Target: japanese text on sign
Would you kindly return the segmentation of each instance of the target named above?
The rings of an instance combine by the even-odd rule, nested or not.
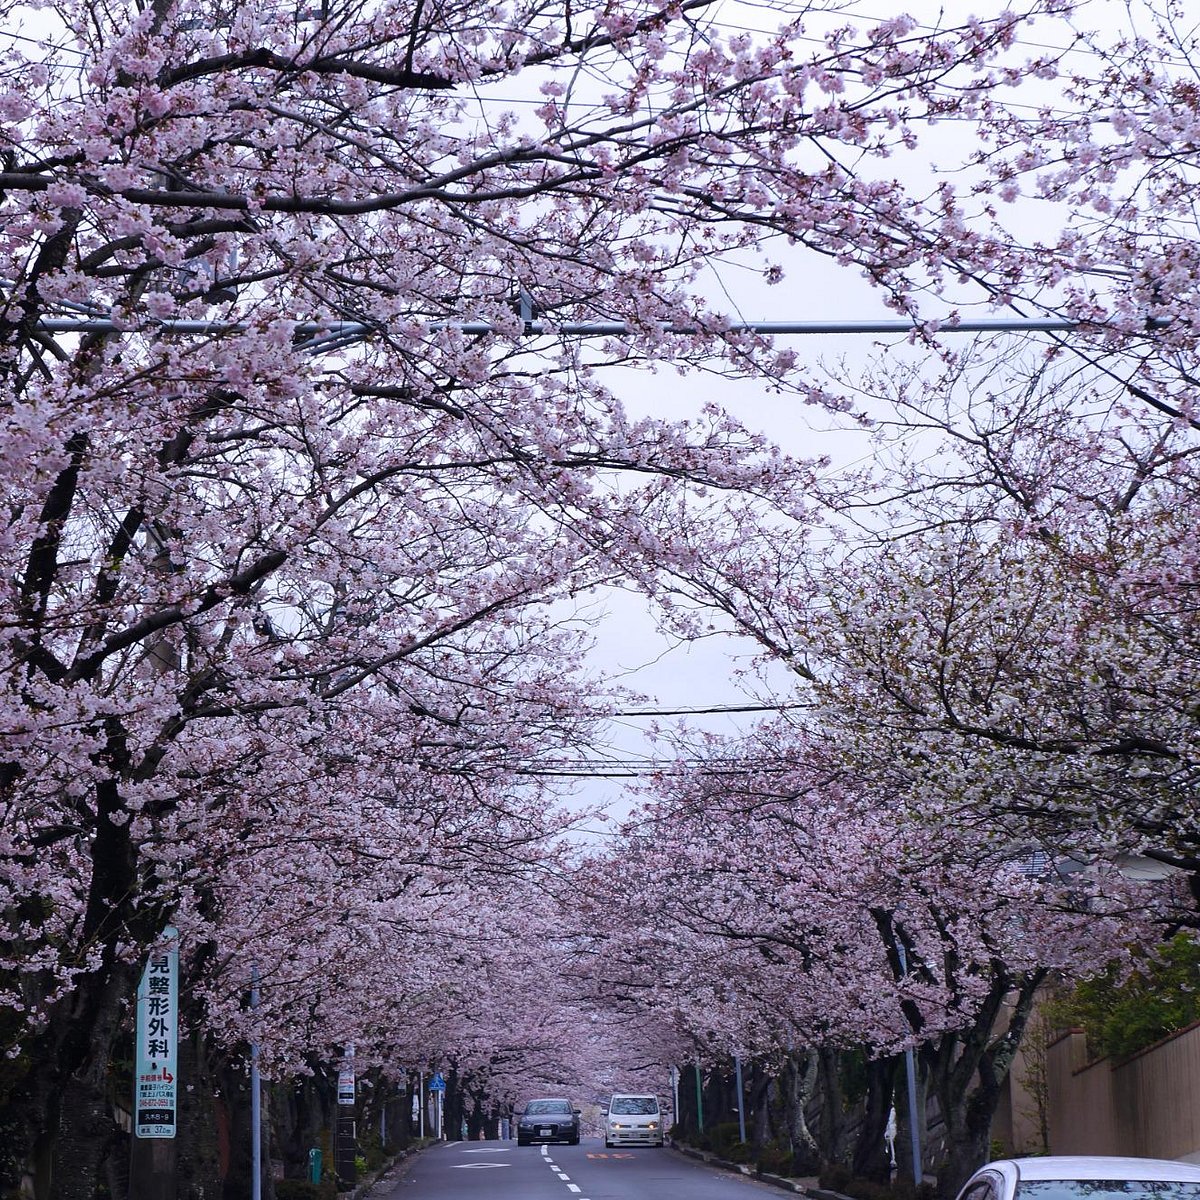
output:
[[[178,934],[169,928],[163,933],[166,941],[150,954],[138,988],[137,999],[134,1113],[134,1133],[139,1138],[174,1138],[176,1131],[177,1085],[178,991]]]

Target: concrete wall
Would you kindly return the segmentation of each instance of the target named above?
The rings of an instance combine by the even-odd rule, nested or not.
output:
[[[1050,1043],[1045,1052],[1046,1087],[1050,1153],[1057,1154],[1116,1154],[1200,1161],[1200,1023],[1117,1063],[1107,1059],[1088,1063],[1083,1033],[1071,1032]],[[1014,1110],[1031,1102],[1022,1093],[1018,1074],[1011,1104]]]

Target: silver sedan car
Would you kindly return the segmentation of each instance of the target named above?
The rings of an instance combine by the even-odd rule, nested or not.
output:
[[[1126,1157],[1080,1156],[1050,1156],[999,1160],[986,1164],[971,1177],[960,1191],[958,1200],[1200,1200],[1200,1166],[1173,1160]]]

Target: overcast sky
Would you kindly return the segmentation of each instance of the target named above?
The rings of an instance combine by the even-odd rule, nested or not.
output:
[[[646,695],[645,708],[698,709],[745,704],[761,698],[734,683],[734,671],[747,665],[754,648],[747,640],[732,637],[679,646],[660,636],[645,603],[635,596],[617,594],[603,599],[593,628],[596,664],[622,684]],[[836,470],[860,461],[871,449],[863,431],[833,432],[828,418],[807,408],[796,396],[774,394],[758,382],[721,380],[707,374],[678,378],[670,368],[652,375],[623,369],[605,380],[632,411],[666,417],[685,417],[706,401],[718,401],[751,428],[765,432],[786,450],[803,458],[829,455]],[[895,318],[880,296],[854,269],[840,267],[814,254],[798,251],[788,256],[788,274],[781,286],[766,286],[753,260],[721,267],[711,275],[706,292],[714,306],[748,321],[858,321]],[[884,352],[911,358],[917,352],[901,338],[861,335],[807,337],[796,335],[782,339],[809,363],[842,359],[852,368]],[[894,158],[873,169],[895,172],[932,189],[937,179],[929,157],[955,162],[974,138],[970,126],[947,123],[929,136],[928,146],[909,159]],[[924,1],[887,7],[867,0],[840,5],[842,20],[885,20],[904,10],[931,24],[957,23],[970,12],[987,15],[1006,7],[995,0],[953,0],[948,16],[941,16],[942,5]],[[786,15],[808,9],[803,4],[725,0],[714,19],[724,29],[768,30]],[[618,762],[651,764],[665,752],[643,736],[651,720],[626,718],[611,726],[612,754]],[[625,815],[631,806],[627,780],[599,778],[577,784],[581,801],[604,804],[616,818]],[[1090,0],[1079,23],[1092,27],[1124,28],[1128,20],[1122,0]],[[1068,30],[1048,22],[1022,39],[1018,51],[1023,58],[1066,43]],[[694,727],[730,734],[749,727],[754,715],[698,715],[687,720]],[[1024,232],[1051,236],[1051,231],[1033,226]],[[814,33],[830,18],[813,18]],[[780,670],[775,679],[786,689],[787,675]],[[1091,66],[1084,54],[1073,66]],[[971,297],[957,296],[942,309]]]

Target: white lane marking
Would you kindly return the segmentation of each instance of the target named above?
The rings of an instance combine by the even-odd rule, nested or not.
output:
[[[503,1168],[512,1165],[508,1163],[490,1162],[471,1162],[473,1163],[453,1164],[454,1169],[480,1169]]]
[[[572,1184],[568,1184],[568,1190],[574,1193],[578,1193],[582,1190],[578,1185]]]
[[[482,1148],[465,1150],[464,1153],[469,1154],[489,1154],[508,1153],[509,1149],[502,1147],[488,1148]]]

